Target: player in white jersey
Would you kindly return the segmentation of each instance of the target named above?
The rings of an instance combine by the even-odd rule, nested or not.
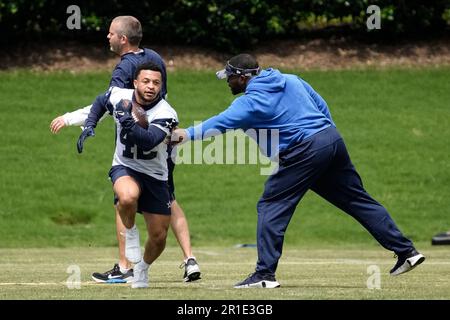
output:
[[[109,87],[116,87],[134,89],[134,77],[137,66],[143,63],[152,62],[159,66],[162,71],[162,87],[160,95],[164,98],[167,93],[167,76],[164,62],[159,54],[149,48],[140,48],[140,42],[142,38],[142,28],[140,23],[134,16],[118,16],[112,20],[107,37],[112,51],[121,57],[113,72]],[[175,197],[175,188],[173,180],[174,162],[168,157],[169,179],[169,188],[171,195],[171,227],[183,253],[184,261],[184,273],[183,278],[185,282],[200,280],[200,269],[192,250],[188,223],[183,210]],[[91,278],[100,283],[117,283],[130,282],[133,277],[132,264],[125,258],[125,228],[118,212],[116,210],[116,234],[118,242],[119,259],[112,269],[105,272],[94,272]],[[52,120],[50,126],[51,133],[57,133],[66,126],[89,126],[85,121],[92,108],[106,110],[102,107],[107,103],[109,96],[103,93],[90,106],[67,113]]]
[[[126,229],[125,255],[129,261],[136,263],[132,288],[143,288],[148,287],[148,268],[155,261],[165,248],[167,233],[170,223],[170,196],[167,182],[168,176],[167,160],[168,154],[168,145],[164,142],[170,137],[172,129],[178,122],[176,112],[160,95],[162,81],[160,68],[156,64],[149,63],[139,66],[136,72],[134,83],[135,89],[128,89],[112,88],[106,108],[114,116],[116,123],[116,146],[112,166],[109,175],[113,184],[113,188],[116,198],[116,206]],[[142,212],[147,226],[148,236],[143,257],[141,255],[138,229],[135,224],[135,218],[136,212]],[[148,122],[148,129],[141,126],[132,112],[132,104],[143,108]],[[82,133],[79,140],[81,148],[86,137],[85,133],[90,131],[88,126]],[[94,123],[99,120],[91,111],[88,117]]]
[[[158,180],[167,181],[168,177],[167,159],[168,155],[168,145],[164,143],[160,143],[151,150],[145,150],[141,147],[135,144],[136,137],[134,132],[127,133],[122,126],[116,116],[116,146],[112,166],[122,165],[150,176]],[[164,131],[166,135],[170,135],[170,131],[173,126],[179,122],[175,111],[166,100],[157,98],[157,99],[145,107],[147,120],[149,124]],[[108,104],[114,109],[123,100],[132,101],[136,104],[135,90],[112,87]],[[140,143],[146,145],[145,141]]]

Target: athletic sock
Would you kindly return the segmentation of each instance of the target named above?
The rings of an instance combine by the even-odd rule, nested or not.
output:
[[[125,274],[131,269],[127,268],[123,268],[120,264],[119,262],[120,273],[121,272],[123,274]]]
[[[139,266],[140,269],[147,270],[150,266],[151,265],[147,263],[142,259],[139,263],[134,266],[137,267]]]
[[[134,225],[129,229],[127,227],[126,230],[133,231],[137,228],[136,224]]]
[[[196,260],[195,256],[191,256],[187,257],[184,261],[184,263],[188,263],[186,262],[190,259],[192,259]]]

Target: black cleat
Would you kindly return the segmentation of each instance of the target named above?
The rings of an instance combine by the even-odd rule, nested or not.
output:
[[[127,283],[132,281],[133,279],[133,269],[128,270],[125,274],[122,273],[118,264],[115,264],[113,268],[109,270],[104,273],[93,273],[92,275],[92,279],[97,282],[100,283]]]
[[[420,264],[425,260],[425,257],[414,249],[413,250],[406,254],[398,256],[398,260],[396,264],[389,273],[393,276],[396,276],[406,272],[410,271],[416,267]]]
[[[266,274],[261,274],[257,272],[255,272],[243,281],[238,283],[234,285],[234,288],[276,288],[280,287],[280,285],[276,280],[274,275]]]

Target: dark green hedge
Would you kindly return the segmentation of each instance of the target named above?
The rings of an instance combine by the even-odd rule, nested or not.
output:
[[[366,0],[349,1],[341,0],[328,1],[320,0],[277,0],[214,0],[210,1],[196,0],[152,1],[135,0],[127,1],[99,1],[87,0],[81,1],[35,0],[0,0],[0,27],[3,43],[7,42],[33,39],[42,40],[50,38],[80,40],[91,38],[104,38],[111,18],[118,15],[130,14],[139,18],[143,24],[146,42],[193,44],[217,48],[227,48],[231,50],[247,48],[259,42],[275,38],[292,38],[304,36],[322,30],[332,29],[334,33],[345,30],[354,34],[370,37],[387,38],[405,35],[430,35],[448,32],[450,17],[450,0],[421,1],[417,0],[374,1]],[[376,4],[381,8],[382,22],[381,30],[368,32],[366,28],[366,9],[371,4]],[[67,14],[65,9],[71,4],[76,4],[81,8],[82,20],[81,30],[69,31],[66,27]]]

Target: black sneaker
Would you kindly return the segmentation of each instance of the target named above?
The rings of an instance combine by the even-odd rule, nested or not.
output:
[[[247,278],[247,279],[234,285],[234,288],[276,288],[280,287],[280,285],[276,280],[274,275],[266,274],[261,274],[257,272],[256,272],[252,274]]]
[[[435,235],[432,239],[432,245],[450,245],[450,231],[442,233],[440,233]]]
[[[129,269],[124,275],[120,270],[119,264],[115,264],[113,268],[109,270],[104,273],[93,273],[92,275],[92,279],[97,282],[100,283],[127,283],[132,281],[133,279],[133,269]]]
[[[404,255],[398,256],[398,260],[396,264],[389,273],[393,276],[396,276],[406,272],[410,271],[416,267],[420,264],[425,260],[425,257],[414,249],[408,253]]]
[[[199,266],[196,261],[195,258],[189,258],[188,260],[181,264],[180,268],[185,268],[185,270],[183,278],[185,282],[189,282],[194,281],[201,279],[200,276],[201,274]]]

